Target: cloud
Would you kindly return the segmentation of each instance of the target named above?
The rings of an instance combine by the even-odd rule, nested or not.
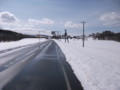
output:
[[[32,18],[28,19],[28,22],[34,24],[41,24],[50,25],[54,24],[54,21],[50,19],[46,18],[45,18],[41,20],[31,19]]]
[[[112,13],[106,13],[100,16],[99,20],[102,21],[105,26],[116,25],[120,25],[120,14],[115,12],[110,12]]]
[[[0,12],[0,28],[5,29],[12,30],[16,28],[20,28],[21,27],[20,20],[13,14],[7,11],[3,11],[5,12]]]
[[[81,26],[81,24],[76,24],[71,21],[67,21],[66,23],[65,21],[64,27],[69,28],[80,28]]]
[[[20,19],[18,19],[15,15],[10,12],[6,11],[2,12],[0,12],[0,28],[10,30],[19,32],[24,33],[31,33],[32,31],[32,35],[34,33],[38,33],[39,30],[43,31],[41,30],[46,30],[44,25],[53,25],[54,23],[54,21],[50,19],[46,18],[40,19],[42,20],[33,19],[29,19],[25,21],[24,19],[24,21]]]
[[[5,11],[6,12],[0,12],[0,22],[7,23],[15,23],[19,22],[19,19],[13,14],[9,12]]]

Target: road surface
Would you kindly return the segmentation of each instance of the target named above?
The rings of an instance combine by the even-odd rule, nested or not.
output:
[[[58,45],[54,42],[54,41],[50,40],[42,43],[37,43],[33,45],[7,53],[0,55],[0,60],[4,60],[4,61],[0,63],[0,89],[3,90],[83,90],[80,83],[77,79],[72,70],[69,64],[66,62],[65,57]]]

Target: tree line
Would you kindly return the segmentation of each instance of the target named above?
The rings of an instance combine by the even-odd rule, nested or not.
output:
[[[15,32],[8,30],[6,30],[0,29],[0,42],[3,41],[13,41],[20,40],[24,38],[34,38],[35,36],[23,34]]]
[[[107,30],[108,31],[104,31],[101,33],[97,33],[99,32],[91,34],[90,36],[92,36],[96,41],[96,39],[101,40],[112,40],[119,41],[120,43],[120,33],[115,33],[111,31]]]

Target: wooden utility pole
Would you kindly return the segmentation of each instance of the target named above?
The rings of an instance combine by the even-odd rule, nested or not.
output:
[[[82,21],[84,22],[80,22],[83,24],[83,47],[84,47],[85,35],[85,28],[84,27],[86,22]]]

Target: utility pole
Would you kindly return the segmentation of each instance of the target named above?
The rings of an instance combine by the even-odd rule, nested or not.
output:
[[[83,24],[83,47],[84,47],[85,35],[85,29],[84,31],[85,28],[84,27],[86,22],[82,21],[84,22],[80,22]]]

